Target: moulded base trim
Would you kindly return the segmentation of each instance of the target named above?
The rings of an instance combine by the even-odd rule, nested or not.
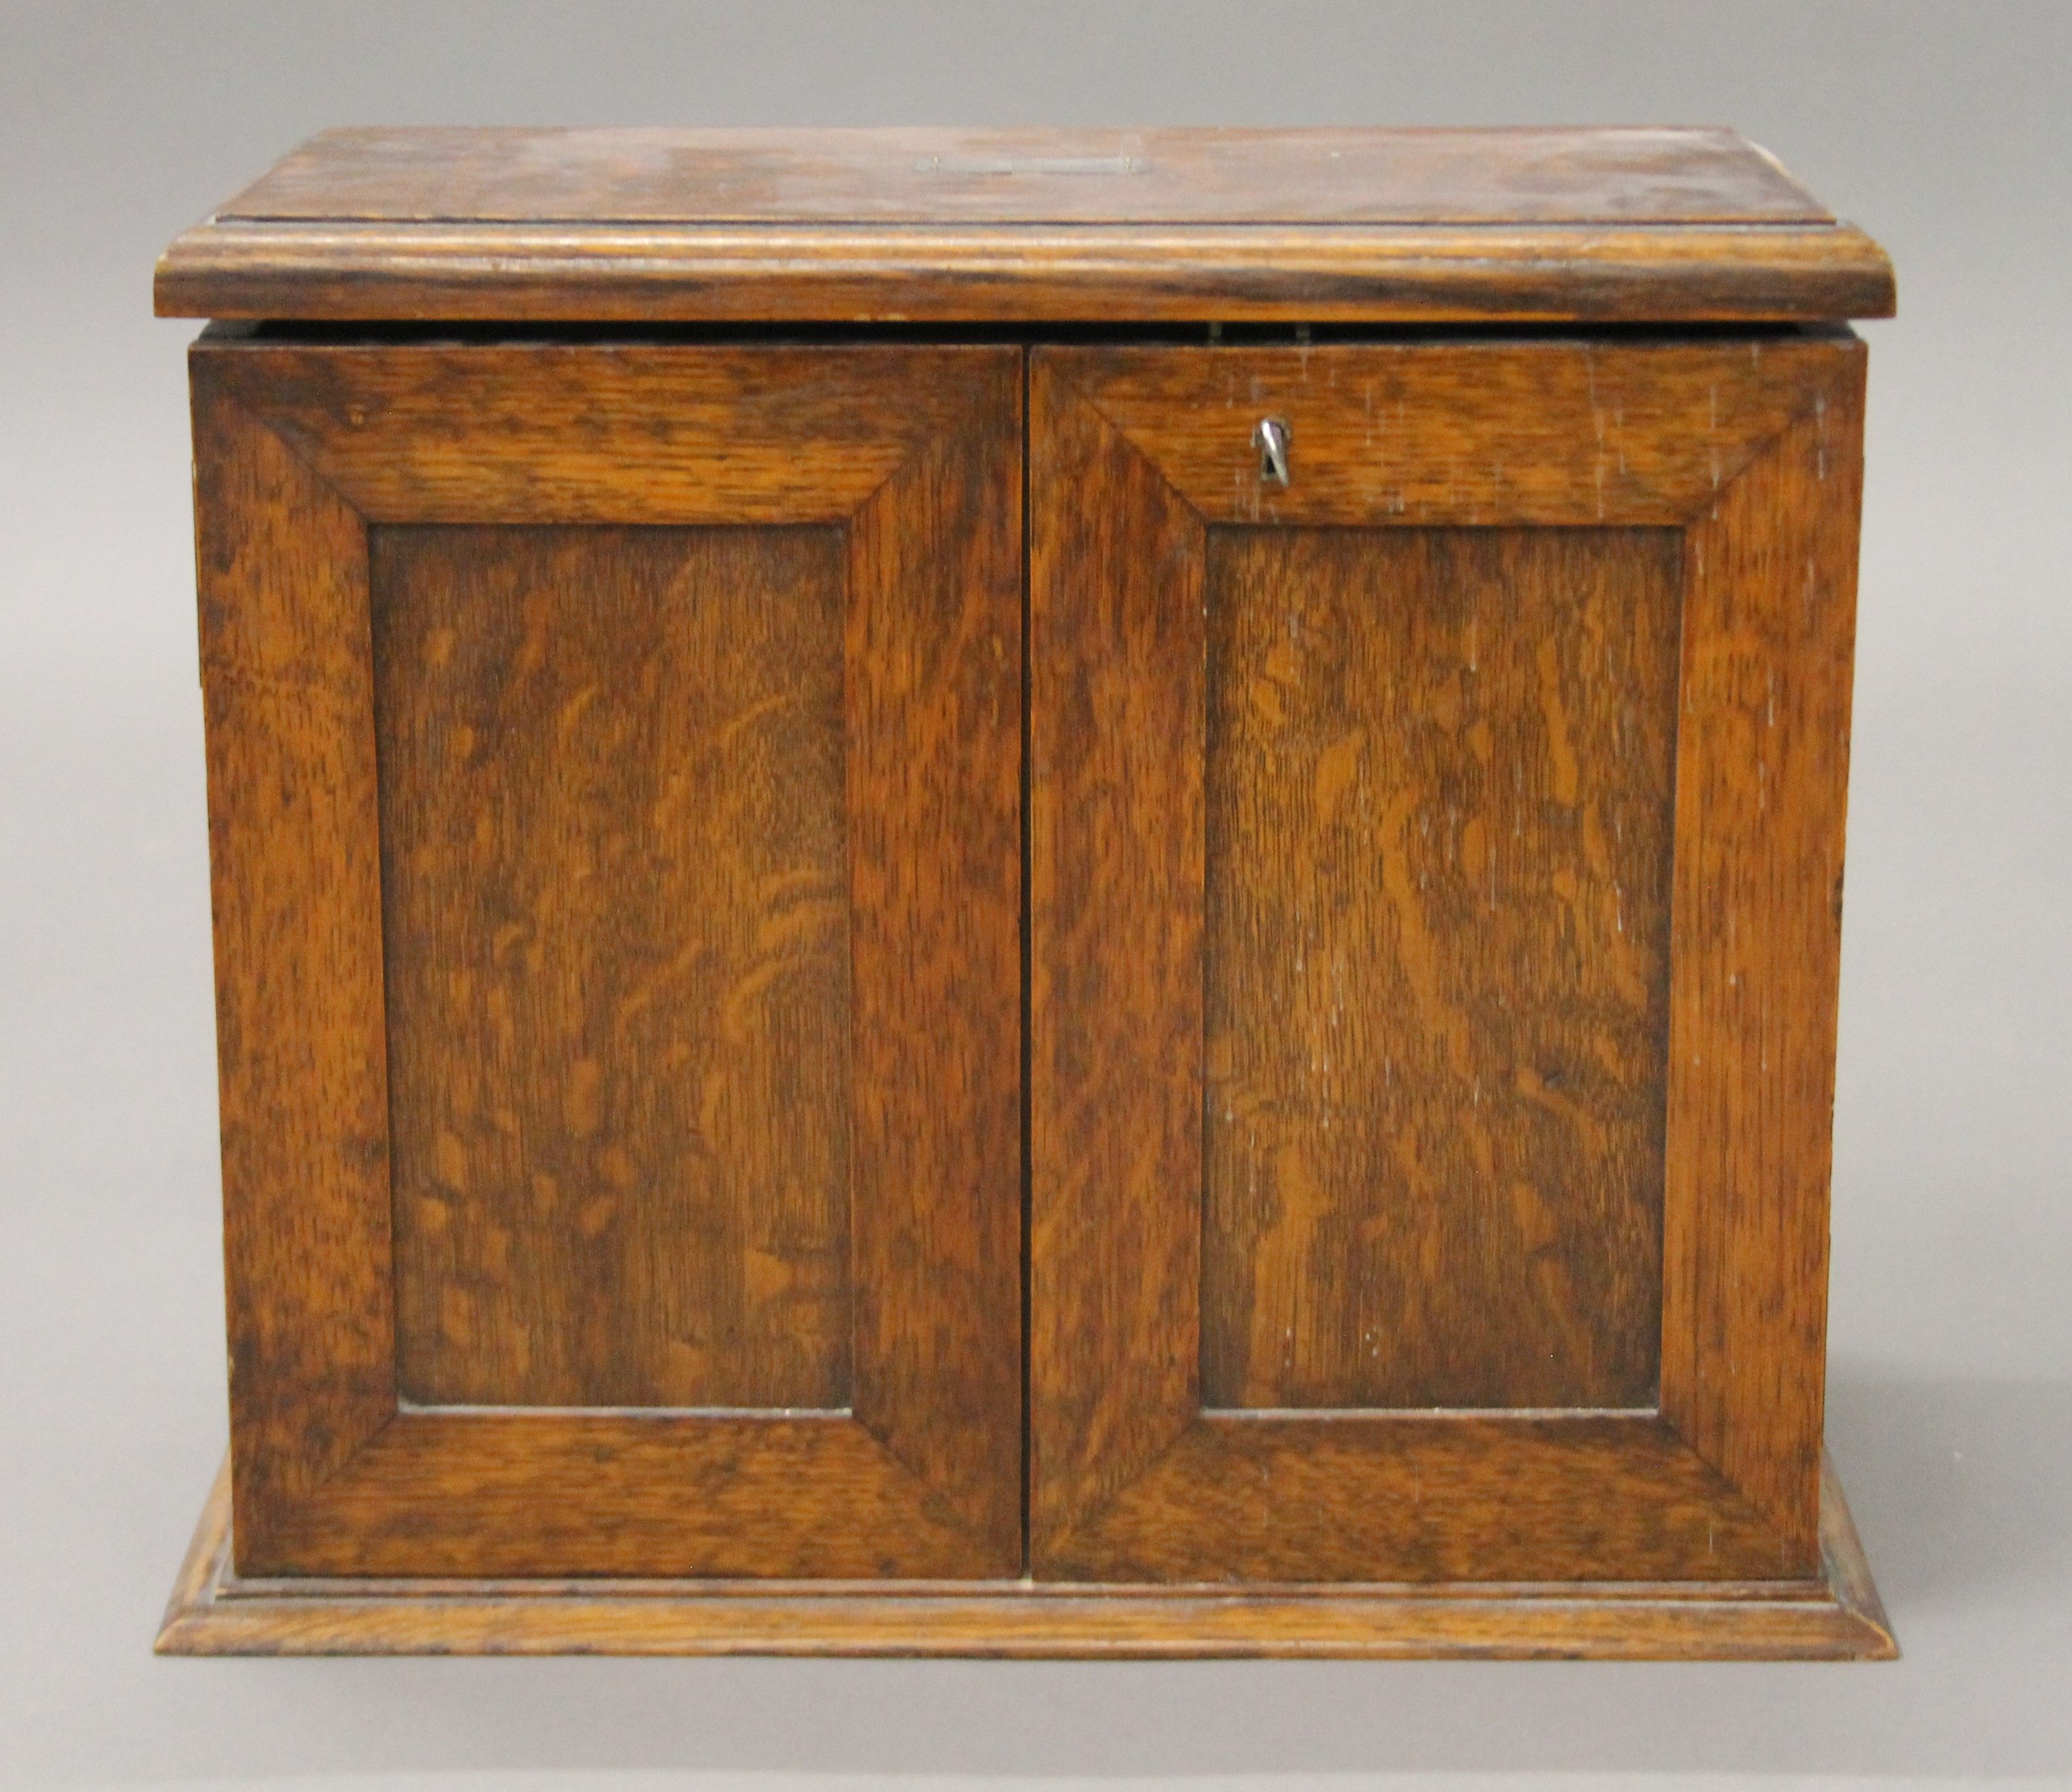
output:
[[[1889,1659],[1899,1654],[1831,1461],[1823,1470],[1823,1576],[1809,1581],[1223,1587],[1103,1586],[1013,1582],[850,1583],[652,1580],[254,1580],[238,1577],[230,1566],[230,1497],[227,1464],[207,1502],[155,1643],[165,1654],[731,1654],[1127,1658],[1202,1657]]]

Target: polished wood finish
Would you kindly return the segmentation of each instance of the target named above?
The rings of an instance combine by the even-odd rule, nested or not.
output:
[[[1885,1657],[1896,1652],[1821,1445],[1829,1159],[1864,352],[1840,320],[1892,308],[1883,253],[1729,131],[342,131],[321,135],[167,251],[158,306],[217,317],[191,358],[223,1132],[232,1449],[159,1639],[171,1653],[510,1652]]]
[[[1212,354],[1092,350],[1100,413],[1205,525],[1453,528],[1686,528],[1810,406],[1805,382],[1861,346],[1840,333],[1810,332],[1718,339],[1653,336],[1414,339],[1396,343],[1229,346]],[[1291,483],[1284,488],[1261,478],[1253,428],[1267,414],[1281,417],[1292,430]]]
[[[1020,364],[1013,351],[982,348],[358,350],[206,341],[194,351],[204,672],[210,750],[239,1567],[248,1572],[997,1574],[1020,1563],[1018,920]],[[716,849],[677,858],[701,823],[682,807],[720,777],[753,814]],[[668,1333],[702,1276],[738,1326]],[[672,969],[707,999],[652,1013]],[[443,418],[395,456],[380,446],[415,413]],[[783,791],[756,786],[757,753],[784,754]],[[426,1204],[459,1185],[482,1191],[464,1216]],[[798,1166],[795,1215],[771,1190],[786,1165]],[[845,1309],[793,1327],[796,1296]],[[538,528],[505,527],[524,493]]]
[[[1791,1536],[1811,1536],[1823,1424],[1830,1172],[1865,367],[1860,343],[1840,343],[1790,425],[1693,519],[1685,534],[1684,620],[1678,766],[1663,1327],[1663,1412],[1685,1436]]]
[[[329,129],[308,141],[220,209],[220,217],[249,220],[678,223],[1302,223],[1826,224],[1832,216],[1771,158],[1729,129],[1713,128],[1301,129],[1168,128],[1063,130],[1049,128],[462,128]]]
[[[1889,313],[1891,268],[1874,242],[1828,214],[1766,154],[1725,129],[1592,128],[1496,130],[980,130],[397,129],[324,132],[170,248],[156,277],[160,314],[250,318],[889,321],[893,320],[1811,320]]]
[[[1424,1584],[1094,1589],[1026,1583],[848,1584],[656,1581],[368,1581],[252,1580],[231,1569],[228,1473],[209,1499],[167,1608],[156,1648],[167,1655],[329,1655],[401,1654],[1073,1657],[1095,1659],[1263,1655],[1308,1658],[1891,1659],[1899,1654],[1832,1469],[1823,1481],[1820,1573],[1814,1580],[1759,1582]]]
[[[263,415],[268,430],[368,524],[716,527],[848,524],[890,487],[923,447],[940,453],[968,430],[972,390],[956,372],[982,366],[1011,385],[1019,363],[1013,350],[884,345],[793,348],[787,362],[764,346],[577,345],[545,339],[503,345],[348,345],[319,350],[225,335],[206,344],[211,366],[231,397]]]
[[[162,257],[154,285],[158,315],[235,319],[487,320],[551,324],[573,319],[639,326],[667,323],[1786,323],[1891,316],[1896,302],[1891,265],[1874,241],[1848,224],[1611,228],[1573,225],[1201,226],[979,225],[961,227],[346,225],[225,220],[195,227]]]
[[[1199,517],[1097,411],[1069,389],[1054,352],[1031,356],[1029,569],[1030,1106],[1029,1539],[1031,1568],[1049,1576],[1056,1536],[1137,1479],[1186,1429],[1199,1407],[1200,1195],[1204,1149],[1201,951],[1206,716],[1204,532]]]
[[[843,700],[844,547],[837,529],[504,528],[379,526],[371,535],[400,1396],[420,1404],[841,1408],[850,1397],[850,976]]]
[[[1083,1579],[1456,1578],[1470,1559],[1509,1577],[1803,1576],[1815,1554],[1827,1157],[1834,1013],[1834,919],[1860,434],[1861,345],[1840,334],[1776,343],[1495,342],[1281,348],[1054,348],[1034,354],[1031,415],[1031,1560],[1038,1576]],[[1519,803],[1482,947],[1449,970],[1442,931],[1475,902],[1445,796],[1479,785],[1477,720]],[[1404,527],[1445,534],[1456,565],[1442,592],[1400,573],[1386,592],[1284,527]],[[1301,858],[1320,793],[1371,803],[1367,911],[1353,927],[1309,925],[1334,883]],[[1334,1040],[1334,989],[1364,927],[1385,927],[1404,1018],[1375,1050]],[[1281,757],[1251,789],[1252,833],[1212,827],[1212,767],[1245,705]],[[1353,705],[1336,606],[1352,606],[1396,665],[1428,664],[1422,731],[1372,680]],[[1574,1141],[1573,1174],[1520,1183],[1519,1169],[1561,1159],[1498,1143],[1547,1117]],[[1276,563],[1253,662],[1241,657],[1253,594],[1213,590],[1219,552],[1238,572]],[[1588,736],[1577,732],[1581,672],[1617,635],[1622,677]],[[1313,1116],[1330,1053],[1357,1128],[1377,1105],[1392,1124],[1330,1140]],[[1505,952],[1502,910],[1556,899],[1567,909],[1553,941]],[[1292,483],[1267,480],[1251,435],[1262,416],[1289,424]],[[1478,577],[1500,581],[1503,643],[1467,639]],[[1527,524],[1584,528],[1626,549],[1491,535]],[[1260,884],[1297,910],[1270,925],[1230,922]],[[1551,1404],[1639,1406],[1632,1414],[1530,1411],[1565,1376],[1581,1392]],[[1496,1406],[1503,1414],[1357,1409],[1370,1387],[1386,1404]],[[1406,1301],[1369,1310],[1346,1254]],[[1659,1363],[1633,1337],[1660,1276]],[[1664,961],[1663,909],[1707,944]],[[1489,1301],[1481,1330],[1447,1317],[1457,1288]],[[1747,804],[1790,804],[1790,829],[1766,830]],[[1392,801],[1434,826],[1391,837]],[[1321,705],[1338,758],[1299,729]],[[1313,1248],[1310,1230],[1336,1222],[1359,1241]],[[1387,749],[1363,777],[1355,723]],[[1684,590],[1679,648],[1667,602],[1673,567]],[[1767,750],[1771,727],[1805,731],[1789,756]],[[1216,1402],[1322,1409],[1239,1414]],[[1280,1050],[1264,1084],[1242,1067]]]
[[[1210,1408],[1653,1408],[1657,1384],[1669,931],[1669,837],[1681,542],[1671,530],[1258,529],[1216,532],[1209,540],[1206,822],[1202,1400]]]

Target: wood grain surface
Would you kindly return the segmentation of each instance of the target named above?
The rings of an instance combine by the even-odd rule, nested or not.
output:
[[[193,352],[220,993],[237,1558],[245,1572],[810,1575],[1000,1575],[1020,1566],[1019,1127],[1020,355],[1009,348],[321,348],[213,339]],[[509,528],[513,492],[575,493],[554,527]],[[396,463],[368,445],[412,409],[442,421]],[[769,1404],[629,1413],[621,1403],[688,1399]],[[391,1164],[403,1252],[400,1391]],[[678,1044],[697,1091],[657,1070]],[[369,603],[370,540],[382,593],[378,630]],[[469,1404],[421,1409],[412,1391]]]
[[[843,705],[844,554],[837,530],[382,528],[372,532],[376,707],[380,780],[400,1392],[420,1404],[841,1408],[850,1396],[850,968]]]
[[[1822,1489],[1822,1569],[1817,1579],[1758,1582],[1464,1584],[1094,1589],[1030,1583],[785,1584],[765,1581],[255,1580],[230,1571],[227,1472],[208,1503],[169,1603],[156,1648],[166,1654],[493,1654],[960,1655],[1103,1658],[1198,1657],[1890,1659],[1899,1653],[1831,1465]]]
[[[923,443],[960,435],[973,397],[972,373],[981,354],[890,344],[796,347],[775,362],[769,347],[570,343],[547,339],[492,344],[367,344],[316,347],[263,339],[228,345],[220,376],[370,523],[541,525],[565,524],[742,526],[846,523]]]
[[[1389,343],[1221,347],[1211,355],[1133,347],[1085,349],[1087,399],[1149,461],[1208,524],[1463,528],[1683,525],[1718,495],[1796,417],[1807,380],[1818,380],[1833,357],[1832,335],[1810,333],[1771,338],[1455,338]],[[1292,478],[1285,487],[1261,479],[1253,431],[1269,415],[1288,426]]]
[[[1216,530],[1209,544],[1202,1399],[1210,1407],[1652,1407],[1656,1391],[1668,951],[1669,849],[1681,542],[1672,530]]]
[[[212,356],[197,350],[192,365],[200,668],[206,734],[232,1458],[240,1535],[261,1540],[387,1423],[396,1406],[376,773],[364,531],[358,516],[214,379]]]
[[[1013,1573],[1020,1552],[989,1528],[964,1489],[941,1489],[902,1461],[851,1413],[634,1412],[507,1408],[407,1410],[397,1416],[314,1491],[282,1515],[250,1571],[286,1575],[490,1576],[637,1575],[811,1579],[990,1578]]]
[[[220,209],[225,218],[315,220],[733,223],[1290,222],[1827,223],[1832,217],[1769,155],[1726,129],[1696,127],[1457,129],[1017,128],[509,128],[333,129],[318,134]]]
[[[232,1353],[232,1493],[166,1634],[171,1648],[964,1650],[993,1653],[1890,1653],[1819,1457],[1828,1154],[1864,355],[1845,331],[1229,347],[207,340],[193,357]],[[808,268],[759,315],[1059,315],[1104,292],[1120,316],[1185,314],[1206,290],[1260,304],[1634,316],[1779,314],[1876,276],[1840,252],[1798,284],[1753,249],[1677,285],[1706,230],[1805,248],[1832,222],[1101,221],[786,219],[784,193],[1031,182],[1013,203],[1148,172],[1013,162],[999,146],[947,149],[948,166],[736,172],[742,217],[224,220],[196,238],[269,304],[573,306],[545,316],[727,315],[802,241]],[[1237,261],[1305,232],[1334,255],[1221,288],[1189,231]],[[1398,286],[1361,244],[1452,241]],[[1264,478],[1252,432],[1268,416],[1290,430],[1290,482]],[[660,150],[618,191],[672,191]],[[1205,207],[1240,188],[1195,171]]]
[[[1136,1582],[1638,1580],[1783,1578],[1807,1572],[1766,1519],[1653,1413],[1214,1414],[1201,1419],[1124,1492],[1050,1540],[1045,1572],[1060,1580]]]
[[[938,364],[943,384],[954,369],[968,380],[960,426],[928,438],[859,510],[848,529],[849,598],[845,644],[854,1021],[856,1416],[861,1423],[961,1518],[996,1564],[1022,1560],[1022,869],[1023,362],[1018,351],[984,348]]]
[[[1810,1572],[1817,1476],[1832,976],[1841,755],[1861,345],[1843,335],[1771,342],[1432,343],[1281,349],[1059,348],[1036,351],[1032,436],[1032,1562],[1039,1577],[1447,1576],[1472,1557],[1531,1572],[1790,1576]],[[1366,909],[1312,929],[1340,882],[1310,818],[1361,787],[1331,606],[1346,599],[1408,666],[1429,713],[1398,716],[1386,744],[1420,795],[1417,841],[1398,873],[1424,876],[1418,923],[1452,890],[1472,903],[1465,808],[1441,766],[1473,776],[1470,676],[1517,690],[1505,740],[1514,800],[1539,799],[1545,890],[1577,931],[1506,944],[1502,915],[1450,999],[1443,950],[1402,946],[1384,797]],[[1383,936],[1403,986],[1378,1040],[1386,1091],[1393,1056],[1441,1067],[1415,1132],[1462,1161],[1442,1220],[1405,1245],[1392,1303],[1305,1240],[1372,1158],[1399,1174],[1404,1127],[1346,1145],[1323,1067],[1334,1004],[1312,982],[1365,930]],[[1431,1397],[1430,1384],[1359,1381],[1352,1364],[1405,1323],[1444,1368],[1456,1342],[1486,1354],[1445,1394],[1499,1409],[1419,1417],[1301,1403]],[[1504,1102],[1522,1126],[1599,1127],[1597,1157],[1533,1140],[1528,1155],[1592,1222],[1564,1248],[1506,1177],[1494,1143]],[[1273,524],[1439,531],[1447,545],[1358,550]],[[1291,484],[1268,482],[1249,433],[1262,415],[1292,424]],[[1507,1264],[1449,1317],[1438,1264]],[[1659,1417],[1647,1408],[1656,1215],[1661,1226]],[[1540,1408],[1564,1386],[1643,1408],[1629,1417]],[[1483,583],[1511,638],[1494,647],[1462,627]],[[1805,730],[1787,760],[1767,755],[1771,695]],[[1676,767],[1669,871],[1663,854],[1674,725],[1702,732]],[[1474,1306],[1528,1343],[1509,1359],[1466,1317]],[[1507,1251],[1465,1238],[1495,1214],[1521,1231]],[[1539,1309],[1517,1292],[1529,1273],[1574,1289]],[[1215,1396],[1288,1403],[1248,1418],[1209,1407]],[[1374,1202],[1370,1236],[1392,1239],[1404,1204]],[[1448,712],[1463,726],[1458,757],[1436,757]],[[1771,799],[1803,804],[1787,824],[1763,820]],[[1477,1077],[1503,1095],[1481,1120]],[[1231,996],[1264,1017],[1240,1029]],[[1264,756],[1293,726],[1285,765]]]
[[[1830,1172],[1866,356],[1854,340],[1836,343],[1797,420],[1688,530],[1676,822],[1663,1326],[1663,1408],[1693,1445],[1774,1520],[1803,1564],[1816,1548],[1823,1405]]]
[[[357,129],[323,133],[167,249],[156,277],[160,313],[220,317],[897,320],[1404,319],[1800,320],[1889,313],[1892,270],[1874,242],[1834,219],[1766,153],[1724,129],[1603,128],[1490,130],[1283,129],[1004,130]]]
[[[339,322],[374,319],[776,324],[1042,323],[1789,323],[1892,316],[1896,302],[1892,265],[1875,241],[1850,225],[1611,228],[1572,225],[1099,226],[760,226],[306,224],[223,220],[196,226],[171,244],[159,263],[154,289],[158,315]]]
[[[1203,796],[1206,664],[1204,534],[1198,517],[1068,384],[1071,360],[1046,351],[1032,356],[1030,399],[1030,1194],[1029,1449],[1030,1562],[1047,1572],[1049,1536],[1125,1487],[1187,1428],[1200,1405]]]

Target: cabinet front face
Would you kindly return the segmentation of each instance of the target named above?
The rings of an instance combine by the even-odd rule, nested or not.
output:
[[[237,1566],[245,1574],[992,1576],[1021,1568],[1020,886],[1022,356],[1012,348],[293,346],[204,342],[194,360],[228,1229]]]
[[[1039,1576],[1133,1581],[1796,1578],[1816,1569],[1827,1152],[1860,421],[1861,348],[1839,335],[1634,343],[1490,341],[1280,348],[1039,350],[1031,383],[1031,1552]]]

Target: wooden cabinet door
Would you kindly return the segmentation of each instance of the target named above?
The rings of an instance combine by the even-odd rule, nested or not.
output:
[[[1022,356],[1005,348],[298,343],[205,338],[192,357],[227,1221],[236,1565],[245,1575],[992,1576],[1022,1565],[1020,885]]]
[[[1863,368],[1860,344],[1841,334],[1681,340],[1435,340],[1389,345],[1041,350],[1031,381],[1031,1555],[1039,1576],[1157,1581],[1794,1578],[1816,1569],[1829,1130]],[[1254,429],[1270,417],[1287,431],[1287,483],[1264,470]]]

